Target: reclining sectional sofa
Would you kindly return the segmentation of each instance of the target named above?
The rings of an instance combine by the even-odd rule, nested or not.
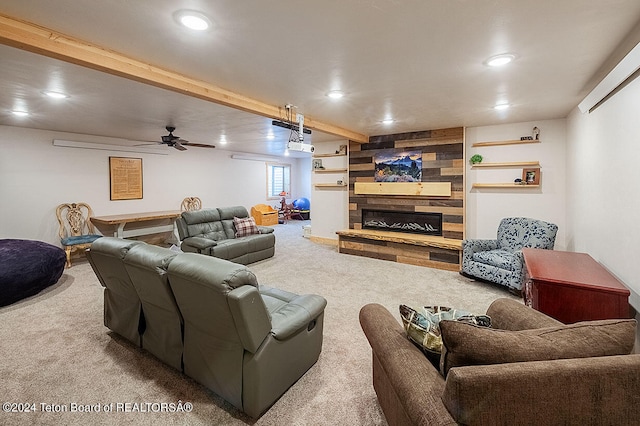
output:
[[[267,409],[317,361],[322,348],[325,299],[317,295],[300,295],[259,285],[255,275],[245,266],[217,258],[194,253],[176,253],[170,250],[140,242],[103,236],[87,252],[87,258],[104,288],[104,323],[111,330],[151,353],[164,362],[196,380],[250,416],[256,418]]]
[[[440,369],[447,373],[445,378],[417,346],[412,343],[397,319],[384,307],[378,304],[366,304],[360,311],[360,323],[373,351],[373,386],[389,425],[536,425],[636,425],[640,416],[640,354],[629,354],[634,346],[636,321],[632,319],[594,321],[565,325],[512,299],[495,300],[486,312],[492,319],[492,328],[483,328],[455,321],[442,321],[440,325],[444,347]]]
[[[176,222],[181,244],[182,251],[205,254],[245,265],[259,261],[273,256],[275,251],[275,237],[273,228],[262,226],[257,226],[250,217],[245,207],[241,206],[227,207],[183,212]]]

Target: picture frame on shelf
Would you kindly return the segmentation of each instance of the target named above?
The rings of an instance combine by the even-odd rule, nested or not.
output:
[[[313,169],[316,170],[320,169],[324,169],[322,162],[322,159],[313,159]]]
[[[522,175],[522,182],[528,185],[540,185],[540,179],[541,177],[540,168],[523,168]]]

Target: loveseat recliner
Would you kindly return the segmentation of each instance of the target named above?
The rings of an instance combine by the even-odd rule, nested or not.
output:
[[[176,253],[168,249],[111,237],[102,237],[87,252],[87,258],[104,288],[105,326],[148,351],[164,362],[185,373],[252,417],[257,418],[267,409],[317,361],[322,348],[325,299],[317,295],[299,295],[258,284],[256,276],[245,266],[214,257],[191,253]]]
[[[505,286],[514,291],[521,291],[525,278],[525,266],[521,248],[553,249],[558,228],[557,225],[540,220],[522,217],[512,217],[502,219],[498,227],[496,239],[467,239],[462,242],[462,274],[478,278]]]
[[[635,341],[636,321],[631,319],[595,321],[566,325],[513,299],[501,298],[493,302],[487,311],[492,321],[492,329],[454,321],[444,321],[440,323],[444,348],[440,366],[433,365],[428,358],[407,336],[399,321],[384,306],[377,304],[366,304],[360,311],[360,323],[372,350],[372,381],[380,405],[389,425],[449,425],[530,426],[636,425],[640,416],[640,354],[631,353]],[[455,351],[452,359],[458,362],[457,367],[446,361],[448,347]],[[438,370],[447,364],[451,367],[445,377]],[[571,354],[563,357],[561,350]]]
[[[181,251],[199,253],[246,265],[274,256],[275,250],[275,237],[273,228],[262,226],[257,226],[243,206],[206,209],[184,212],[177,218],[176,223],[181,242]],[[243,227],[239,229],[238,221],[243,222]]]

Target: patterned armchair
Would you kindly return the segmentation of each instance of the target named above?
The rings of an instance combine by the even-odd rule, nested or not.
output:
[[[524,280],[524,262],[521,248],[528,248],[553,249],[558,228],[557,225],[539,220],[521,217],[503,218],[497,230],[497,236],[495,240],[471,239],[462,241],[463,254],[462,269],[463,274],[506,286],[511,290],[521,290]]]

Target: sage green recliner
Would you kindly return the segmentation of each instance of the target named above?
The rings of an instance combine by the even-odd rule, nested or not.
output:
[[[169,284],[166,269],[177,254],[168,249],[146,244],[133,246],[124,259],[125,268],[141,301],[145,322],[145,328],[142,334],[142,348],[148,351],[167,364],[182,371],[183,338],[182,334],[183,320]]]
[[[236,407],[255,418],[265,411],[317,361],[322,348],[323,316],[326,300],[318,295],[299,295],[258,285],[256,277],[247,267],[218,258],[191,253],[183,253],[173,258],[168,267],[169,282],[184,320],[184,372],[222,397]]]
[[[104,287],[104,325],[110,329],[138,346],[141,346],[141,335],[144,331],[145,324],[141,301],[124,266],[123,260],[131,248],[142,243],[138,241],[126,240],[110,237],[104,237],[95,241],[91,249],[86,250],[86,256],[102,286]]]

